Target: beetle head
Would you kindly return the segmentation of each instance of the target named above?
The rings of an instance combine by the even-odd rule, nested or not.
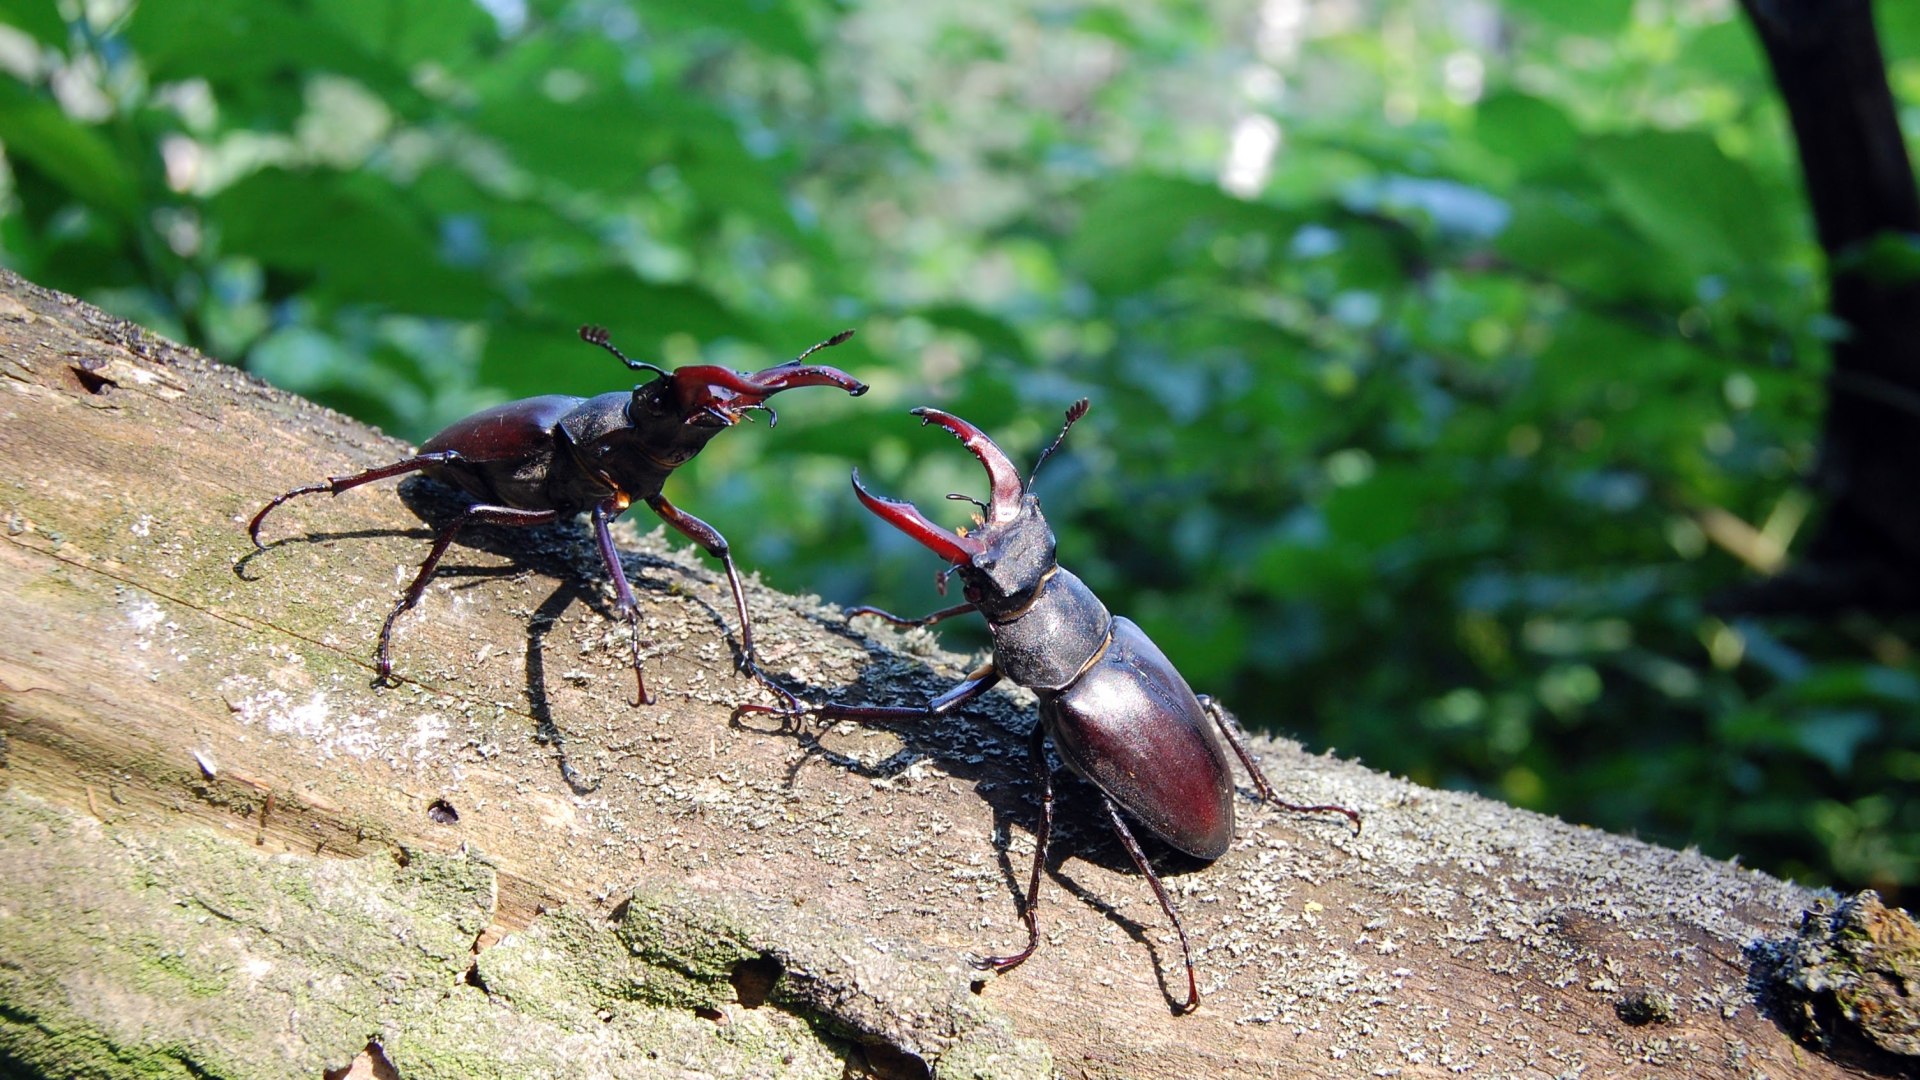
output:
[[[863,487],[855,470],[853,484],[857,497],[872,511],[952,564],[964,582],[966,596],[989,617],[1024,608],[1033,593],[1055,566],[1055,538],[1028,486],[1005,453],[975,426],[939,409],[919,408],[911,411],[923,421],[943,428],[961,440],[987,470],[991,491],[972,530],[949,531],[935,524],[910,503],[877,495]],[[1061,438],[1088,408],[1084,398],[1069,409]],[[1057,438],[1039,457],[1042,462],[1061,441]]]
[[[677,416],[684,425],[719,430],[733,425],[760,408],[768,412],[770,426],[777,423],[777,416],[765,400],[779,391],[804,386],[835,385],[855,397],[865,393],[869,387],[841,370],[830,366],[804,363],[807,357],[820,349],[841,344],[854,334],[849,329],[813,346],[791,361],[752,373],[740,372],[714,365],[691,365],[670,371],[649,363],[632,360],[612,345],[604,328],[589,325],[580,329],[582,339],[605,348],[632,369],[654,372],[660,377],[633,388],[633,407],[636,415]]]

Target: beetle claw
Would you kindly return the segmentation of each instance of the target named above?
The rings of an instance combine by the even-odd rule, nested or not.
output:
[[[796,696],[765,673],[759,666],[755,658],[749,652],[736,656],[736,671],[740,674],[754,680],[781,698],[785,703],[784,713],[797,714],[803,711]]]
[[[919,509],[908,502],[874,494],[863,487],[856,468],[852,475],[852,484],[858,499],[872,512],[950,563],[968,563],[985,549],[982,543],[948,531],[929,520]]]
[[[779,734],[799,734],[802,730],[800,721],[809,716],[818,716],[818,710],[813,707],[799,707],[798,699],[783,689],[775,687],[790,704],[785,708],[754,703],[743,703],[735,706],[731,718],[733,724],[738,725],[744,714],[767,715],[778,717],[780,721]]]
[[[939,426],[953,435],[977,458],[988,473],[991,494],[988,521],[989,525],[999,525],[1011,520],[1018,514],[1025,488],[1017,469],[1003,451],[976,426],[949,413],[930,407],[922,407],[910,410],[911,415],[919,417],[923,423]]]
[[[968,959],[970,965],[979,970],[1003,973],[1025,962],[1031,955],[1033,950],[1029,949],[1019,953],[1003,956],[985,956],[969,954]]]

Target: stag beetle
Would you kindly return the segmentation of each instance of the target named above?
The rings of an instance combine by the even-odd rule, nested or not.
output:
[[[1262,798],[1285,810],[1344,814],[1359,828],[1360,815],[1340,805],[1293,805],[1279,799],[1240,736],[1235,719],[1209,696],[1196,695],[1162,652],[1133,621],[1112,615],[1086,584],[1056,562],[1054,535],[1029,489],[1034,475],[1089,407],[1084,398],[1068,409],[1061,433],[1040,455],[1025,484],[1005,453],[974,425],[935,408],[917,408],[912,414],[955,435],[985,467],[992,487],[989,503],[953,495],[976,504],[983,514],[972,531],[948,532],[909,503],[872,494],[853,473],[854,493],[867,508],[950,563],[937,580],[958,572],[967,602],[912,620],[869,607],[853,608],[847,618],[870,615],[904,627],[925,626],[975,610],[987,618],[993,659],[921,708],[830,702],[796,711],[744,704],[738,711],[832,720],[883,721],[937,717],[980,695],[1004,677],[1035,692],[1040,711],[1030,739],[1031,766],[1042,787],[1042,808],[1029,886],[1022,911],[1029,941],[1018,953],[975,960],[979,968],[1006,971],[1029,958],[1039,944],[1036,908],[1053,818],[1052,774],[1045,751],[1049,738],[1066,766],[1098,787],[1111,825],[1178,933],[1190,986],[1185,1012],[1198,1006],[1199,992],[1186,934],[1155,871],[1126,822],[1127,815],[1174,848],[1210,862],[1226,852],[1234,834],[1233,781],[1226,746],[1241,760]]]
[[[637,501],[644,501],[659,517],[724,564],[740,623],[739,669],[792,700],[758,670],[742,586],[725,538],[708,524],[674,506],[660,492],[668,475],[699,453],[711,438],[756,410],[766,410],[771,428],[778,420],[765,398],[793,387],[831,385],[859,397],[868,387],[836,367],[803,364],[813,352],[845,342],[854,332],[848,329],[810,348],[791,361],[750,374],[705,364],[670,370],[630,359],[611,343],[604,328],[586,325],[578,331],[582,340],[607,350],[631,369],[659,376],[628,391],[610,392],[588,399],[564,395],[545,395],[510,402],[459,420],[427,441],[413,457],[355,474],[293,489],[271,500],[251,519],[247,532],[258,549],[261,524],[271,510],[296,497],[319,492],[338,493],[366,483],[417,471],[461,489],[474,500],[459,517],[441,529],[427,558],[383,625],[378,639],[377,664],[382,680],[391,677],[390,638],[396,618],[416,604],[454,538],[469,523],[532,527],[589,510],[598,547],[614,586],[618,612],[630,622],[638,705],[651,704],[641,667],[638,607],[609,531],[608,524]]]

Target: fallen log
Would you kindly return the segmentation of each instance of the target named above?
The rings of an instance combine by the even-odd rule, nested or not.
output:
[[[1159,856],[1195,948],[1205,1000],[1186,1017],[1178,943],[1084,788],[1064,787],[1035,957],[1007,976],[984,977],[968,957],[1013,948],[1038,795],[1024,763],[1031,700],[995,691],[962,715],[892,730],[735,723],[731,707],[764,693],[733,673],[726,581],[703,555],[627,529],[620,537],[644,610],[651,707],[631,708],[626,628],[610,614],[592,543],[578,523],[509,532],[475,529],[395,635],[395,682],[373,686],[372,642],[446,503],[425,481],[286,506],[254,552],[243,525],[264,499],[291,486],[401,457],[396,441],[71,299],[0,274],[0,1068],[50,1076],[1362,1076],[1836,1076],[1898,1073],[1906,1063],[1831,1020],[1836,1008],[1774,995],[1816,892],[1732,865],[1410,783],[1280,741],[1254,744],[1286,798],[1360,808],[1367,826],[1274,812],[1245,800],[1235,848],[1212,866]],[[813,694],[917,702],[970,670],[926,633],[850,630],[833,607],[749,585],[764,664]]]

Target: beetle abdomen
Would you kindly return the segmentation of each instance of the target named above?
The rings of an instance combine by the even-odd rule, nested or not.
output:
[[[564,395],[544,395],[506,403],[459,420],[428,440],[421,448],[423,453],[457,449],[464,459],[463,464],[433,467],[427,474],[456,485],[482,501],[524,509],[546,508],[550,503],[545,488],[555,447],[553,431],[560,419],[581,404],[582,398]]]
[[[1056,695],[1044,695],[1040,713],[1056,748],[1071,769],[1095,783],[1126,812],[1167,843],[1194,856],[1211,860],[1225,853],[1233,838],[1233,780],[1224,745],[1189,686],[1149,637],[1127,618],[1112,619],[1112,641],[1104,655],[1073,684]]]

